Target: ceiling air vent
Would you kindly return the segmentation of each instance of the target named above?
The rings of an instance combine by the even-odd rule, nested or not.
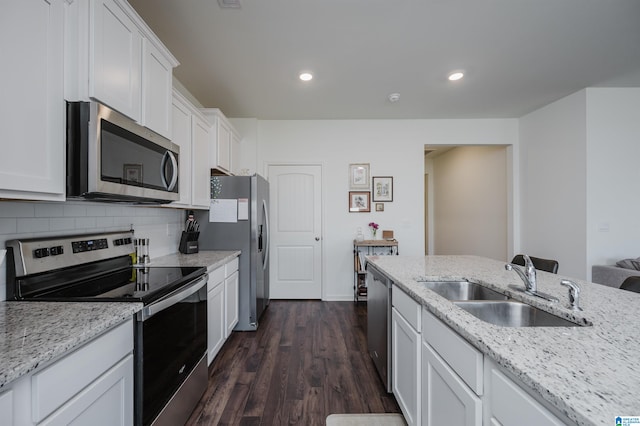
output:
[[[219,6],[222,8],[234,8],[238,9],[241,8],[240,0],[218,0]]]

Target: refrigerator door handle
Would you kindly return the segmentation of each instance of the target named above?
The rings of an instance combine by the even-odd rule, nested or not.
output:
[[[268,210],[267,205],[265,200],[262,200],[262,204],[263,212],[265,220],[265,230],[264,234],[265,236],[264,241],[263,264],[263,270],[266,270],[268,263],[269,250],[269,246],[270,240],[269,242],[270,235]]]

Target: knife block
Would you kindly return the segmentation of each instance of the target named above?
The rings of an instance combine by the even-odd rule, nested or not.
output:
[[[199,232],[187,232],[183,231],[181,237],[179,248],[180,253],[189,254],[198,253],[199,249],[198,244]]]

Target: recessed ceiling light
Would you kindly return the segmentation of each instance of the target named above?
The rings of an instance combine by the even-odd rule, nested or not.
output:
[[[219,6],[222,8],[233,8],[237,9],[241,8],[241,5],[240,0],[218,0]]]
[[[237,9],[241,8],[241,5],[240,0],[218,0],[219,6],[222,8],[233,8]]]
[[[460,71],[456,71],[449,74],[448,79],[451,81],[456,81],[461,79],[464,77],[464,73]]]
[[[398,93],[390,93],[388,97],[389,101],[393,103],[398,102],[400,99],[400,94]]]
[[[312,80],[313,76],[311,73],[304,72],[299,75],[300,80],[304,81],[308,81]]]

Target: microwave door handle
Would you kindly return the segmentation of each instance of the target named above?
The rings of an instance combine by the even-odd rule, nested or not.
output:
[[[163,184],[168,191],[172,191],[175,187],[177,182],[178,176],[178,167],[177,160],[174,154],[170,151],[166,151],[163,157],[161,164],[161,177]],[[170,159],[173,171],[170,182],[168,182],[165,174],[166,164]]]

